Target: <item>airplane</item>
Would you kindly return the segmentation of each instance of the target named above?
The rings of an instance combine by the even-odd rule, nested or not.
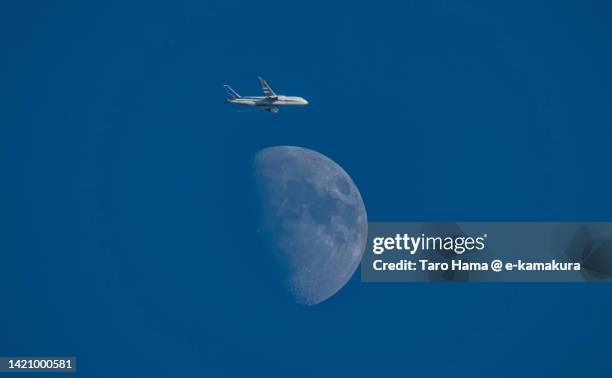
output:
[[[298,105],[302,106],[310,104],[307,100],[301,97],[291,96],[277,95],[262,77],[258,76],[260,82],[265,96],[241,96],[228,85],[223,85],[228,97],[225,101],[228,103],[253,106],[257,109],[264,109],[275,114],[279,112],[278,106]]]

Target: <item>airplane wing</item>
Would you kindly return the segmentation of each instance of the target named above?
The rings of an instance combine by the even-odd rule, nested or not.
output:
[[[267,98],[275,99],[277,96],[269,85],[262,77],[258,76],[258,78],[260,81],[264,94]]]

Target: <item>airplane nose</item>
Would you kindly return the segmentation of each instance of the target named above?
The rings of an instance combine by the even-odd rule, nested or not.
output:
[[[309,101],[305,99],[302,101],[304,101],[304,105],[308,105],[309,103]]]

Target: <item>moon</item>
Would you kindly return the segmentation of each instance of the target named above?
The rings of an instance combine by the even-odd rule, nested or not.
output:
[[[255,156],[253,169],[259,209],[259,230],[281,284],[299,304],[315,305],[331,297],[345,285],[357,269],[364,251],[367,237],[367,214],[362,198],[355,184],[348,174],[336,163],[322,154],[305,148],[289,146],[280,146],[259,150]]]

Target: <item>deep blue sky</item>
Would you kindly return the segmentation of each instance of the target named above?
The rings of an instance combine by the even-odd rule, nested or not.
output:
[[[81,377],[287,377],[612,376],[609,358],[612,329],[612,287],[608,285],[512,284],[360,284],[357,274],[341,292],[319,306],[304,308],[287,302],[265,276],[254,235],[247,185],[250,159],[259,148],[276,145],[295,145],[314,149],[337,161],[353,178],[362,193],[370,220],[612,220],[610,159],[612,84],[612,7],[608,1],[431,1],[413,2],[316,2],[228,1],[91,3],[74,1],[4,2],[0,5],[0,223],[0,293],[0,355],[76,355]],[[257,74],[265,76],[277,92],[304,96],[312,102],[307,108],[283,110],[276,115],[265,112],[239,113],[225,103],[221,84],[230,84],[241,94],[259,94]]]

